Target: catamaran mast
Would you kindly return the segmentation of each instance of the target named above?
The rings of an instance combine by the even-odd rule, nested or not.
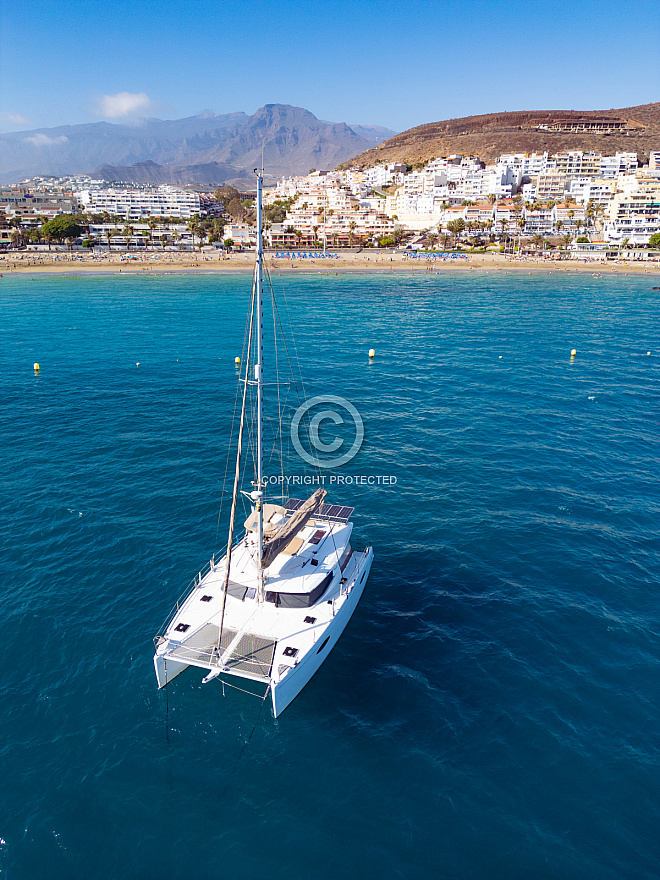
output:
[[[255,304],[257,321],[255,371],[255,378],[257,386],[257,453],[256,496],[258,549],[257,550],[258,600],[264,602],[264,578],[262,561],[263,551],[263,385],[263,251],[262,224],[262,173],[257,170],[257,248],[256,271],[256,300]]]

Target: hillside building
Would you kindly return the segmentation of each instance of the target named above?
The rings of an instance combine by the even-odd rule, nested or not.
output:
[[[151,189],[108,188],[104,189],[88,189],[80,192],[79,197],[84,211],[91,213],[105,213],[118,216],[128,220],[137,220],[149,217],[179,217],[187,220],[200,213],[201,207],[199,193],[181,190],[165,185]]]

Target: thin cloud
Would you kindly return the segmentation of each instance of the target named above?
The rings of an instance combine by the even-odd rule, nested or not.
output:
[[[148,114],[153,108],[153,103],[146,93],[136,93],[120,92],[114,95],[102,95],[97,102],[97,109],[98,115],[108,118],[137,117],[142,117]]]
[[[2,112],[0,115],[0,122],[2,123],[21,126],[29,125],[31,121],[19,113]]]
[[[36,147],[45,147],[64,143],[68,141],[67,137],[63,135],[59,136],[51,137],[42,133],[32,136],[24,138],[24,142],[28,143]]]

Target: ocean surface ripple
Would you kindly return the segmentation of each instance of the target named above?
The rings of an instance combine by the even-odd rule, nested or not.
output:
[[[241,352],[250,285],[245,276],[11,277],[2,279],[0,337],[3,635],[0,837],[0,877],[12,880],[134,880],[155,877],[390,880],[431,876],[459,880],[657,880],[660,854],[658,584],[660,580],[659,473],[660,299],[649,278],[476,273],[469,275],[274,278],[281,313],[294,329],[306,395],[334,393],[355,404],[365,424],[365,441],[358,455],[338,472],[345,484],[329,486],[331,500],[356,506],[354,545],[374,544],[375,562],[361,604],[333,653],[303,693],[276,722],[254,697],[201,681],[200,670],[189,670],[157,693],[152,665],[153,637],[192,577],[223,543],[228,507],[218,516],[236,389],[235,355]],[[372,486],[355,483],[359,475],[389,475],[396,483]],[[289,474],[305,474],[305,464],[290,453]]]

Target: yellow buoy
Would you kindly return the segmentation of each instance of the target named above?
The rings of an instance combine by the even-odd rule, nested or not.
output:
[[[575,357],[577,353],[576,349],[572,349],[571,352],[571,357]]]
[[[35,362],[33,365],[33,369],[36,371],[40,371],[40,367],[39,363]]]
[[[369,353],[369,358],[371,358],[375,357],[375,351],[374,349],[370,349],[368,355]]]
[[[240,357],[236,356],[238,357],[235,357],[235,364],[238,365],[240,364]]]

